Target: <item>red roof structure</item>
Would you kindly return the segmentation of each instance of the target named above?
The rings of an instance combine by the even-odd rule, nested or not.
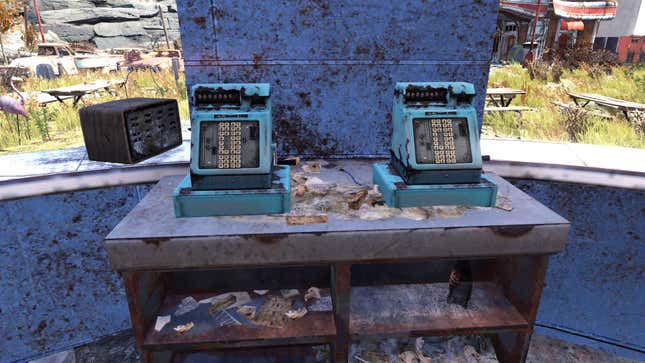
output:
[[[555,14],[565,19],[586,20],[607,20],[612,19],[616,16],[617,6],[617,1],[575,1],[553,0],[553,6]]]

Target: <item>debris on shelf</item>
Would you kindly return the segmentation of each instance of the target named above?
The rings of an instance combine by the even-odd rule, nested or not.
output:
[[[296,289],[283,289],[280,291],[282,296],[286,299],[288,299],[299,295],[300,294],[298,290]]]
[[[362,205],[365,201],[368,195],[368,190],[364,189],[361,190],[355,193],[351,194],[347,201],[348,205],[349,208],[353,210],[359,210]]]
[[[332,311],[333,307],[332,303],[331,296],[324,296],[319,299],[313,304],[308,306],[308,310],[314,312],[325,312]]]
[[[233,296],[235,299],[234,303],[228,307],[230,308],[240,306],[246,304],[251,301],[250,296],[248,292],[230,292],[214,296],[210,298],[204,299],[199,301],[200,304],[208,304],[215,305],[224,300],[229,299],[229,296]]]
[[[176,316],[180,316],[185,314],[196,309],[199,305],[199,304],[192,296],[188,296],[182,300],[174,314]]]
[[[401,213],[401,217],[419,221],[420,220],[424,220],[430,218],[431,214],[432,213],[430,209],[422,207],[414,207],[410,208],[403,208]]]
[[[309,191],[309,192],[313,194],[324,195],[328,193],[337,187],[337,183],[326,182],[321,179],[317,177],[311,177],[306,179],[305,185]]]
[[[296,184],[305,184],[308,179],[304,174],[303,172],[295,172],[291,174],[292,181]]]
[[[194,323],[192,322],[190,322],[184,325],[178,325],[178,326],[173,329],[180,334],[183,334],[188,331],[194,327]]]
[[[316,300],[320,299],[321,297],[320,293],[320,289],[316,287],[310,287],[305,294],[304,297],[305,302],[306,302],[313,299]]]
[[[424,354],[419,351],[415,352],[410,351],[406,351],[398,355],[396,363],[432,363],[432,361],[428,358],[423,355]]]
[[[258,295],[262,296],[268,293],[270,291],[268,290],[253,290],[254,293]]]
[[[287,215],[286,218],[287,224],[292,225],[297,225],[318,224],[324,224],[328,223],[328,218],[326,214],[319,214],[317,215]]]
[[[208,311],[210,315],[215,315],[219,313],[219,312],[228,308],[232,306],[236,301],[236,297],[233,295],[229,295],[223,299],[219,300],[215,302],[209,307]]]
[[[296,320],[301,318],[306,315],[308,311],[307,310],[305,307],[300,308],[295,310],[288,310],[285,314],[287,317],[293,320]]]
[[[278,160],[278,164],[281,165],[287,165],[295,167],[298,167],[300,163],[300,157],[296,156],[292,157],[288,157]]]
[[[160,332],[164,327],[166,325],[171,321],[171,316],[169,315],[165,315],[167,316],[158,316],[156,320],[155,327],[154,326],[155,331]]]
[[[257,309],[255,306],[250,306],[246,305],[248,306],[241,306],[237,308],[237,312],[243,316],[248,320],[252,321],[255,318]]]
[[[321,170],[321,163],[319,162],[308,162],[302,166],[302,170],[306,173],[319,173]]]
[[[275,296],[271,296],[260,308],[253,322],[259,325],[264,326],[278,328],[282,328],[285,326],[287,319],[285,313],[291,309],[292,305],[292,301],[290,300]]]
[[[295,195],[299,197],[301,197],[305,195],[308,191],[308,190],[307,186],[303,184],[299,184],[295,189]]]

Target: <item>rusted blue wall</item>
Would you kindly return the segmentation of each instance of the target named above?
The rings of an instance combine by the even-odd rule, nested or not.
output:
[[[206,82],[267,82],[272,84],[274,130],[280,154],[288,154],[347,157],[354,156],[390,155],[388,151],[394,83],[404,81],[465,81],[475,83],[478,94],[475,102],[481,120],[498,7],[498,0],[409,0],[393,1],[371,0],[287,0],[283,1],[187,0],[178,3],[188,85]]]
[[[20,360],[82,344],[104,335],[131,327],[122,283],[117,274],[110,270],[102,239],[150,189],[149,184],[61,194],[0,203],[0,217],[3,221],[0,239],[0,363]],[[539,181],[515,180],[514,184],[571,221],[572,226],[566,250],[551,258],[538,317],[538,332],[612,351],[643,360],[645,343],[643,310],[645,271],[645,245],[642,240],[645,235],[645,192]]]
[[[102,336],[131,327],[122,281],[109,267],[103,239],[149,190],[148,186],[130,186],[80,192],[60,194],[5,202],[0,202],[0,219],[2,223],[0,230],[0,362],[9,362],[82,344]]]

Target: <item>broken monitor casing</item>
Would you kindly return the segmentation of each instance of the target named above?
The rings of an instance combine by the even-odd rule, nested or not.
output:
[[[425,83],[396,83],[393,111],[393,128],[391,146],[391,158],[389,164],[378,163],[374,165],[374,181],[378,186],[387,204],[393,207],[412,207],[438,205],[461,205],[494,206],[498,187],[482,171],[482,163],[477,122],[477,114],[473,104],[475,93],[473,84],[461,82],[429,82]]]
[[[176,217],[185,217],[284,213],[290,210],[290,170],[288,166],[279,166],[274,164],[274,148],[272,144],[272,123],[270,89],[270,84],[199,84],[192,87],[190,94],[191,118],[191,154],[190,173],[184,178],[173,194]]]

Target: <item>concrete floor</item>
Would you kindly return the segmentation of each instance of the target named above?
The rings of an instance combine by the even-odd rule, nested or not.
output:
[[[35,363],[139,363],[140,361],[131,331],[126,331],[100,340],[78,348],[30,362]],[[636,361],[617,356],[601,351],[544,336],[534,335],[530,347],[526,363],[636,363]],[[469,337],[456,337],[448,339],[430,339],[426,340],[423,351],[432,359],[432,363],[493,363],[497,362],[490,343],[486,338],[471,336]],[[403,348],[406,343],[386,341],[379,342],[362,342],[352,347],[352,355],[356,356],[371,351],[382,353]],[[274,361],[262,359],[262,363]],[[361,362],[354,358],[350,362]]]

